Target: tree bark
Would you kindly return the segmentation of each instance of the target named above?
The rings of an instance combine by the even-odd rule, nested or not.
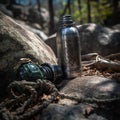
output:
[[[53,34],[55,31],[54,18],[54,11],[53,4],[53,0],[48,0],[48,4],[49,12],[50,19],[49,24],[49,35]]]

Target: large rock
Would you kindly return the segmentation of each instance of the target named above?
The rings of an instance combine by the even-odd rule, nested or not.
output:
[[[65,106],[56,104],[52,104],[48,106],[47,109],[43,110],[42,115],[42,120],[106,120],[111,119],[111,116],[109,114],[111,113],[108,113],[102,110],[97,110],[93,112],[92,110],[92,115],[90,112],[90,114],[86,116],[84,113],[83,107],[85,107],[85,105],[81,105]],[[108,119],[105,117],[109,116],[109,118]],[[117,118],[116,120],[118,120]]]
[[[84,77],[79,77],[74,79],[70,81],[66,81],[66,84],[61,88],[60,92],[70,96],[75,96],[81,98],[81,97],[85,99],[86,98],[95,99],[93,98],[97,99],[97,103],[95,100],[93,103],[85,102],[80,101],[78,102],[68,99],[60,99],[59,104],[50,104],[47,108],[43,110],[42,115],[42,120],[119,120],[120,116],[120,91],[120,84],[117,80],[103,77],[95,76],[82,76]],[[102,101],[104,100],[104,102],[100,103],[101,99]],[[111,102],[111,99],[113,99],[115,100]],[[108,101],[105,102],[105,99],[106,100]]]
[[[119,30],[115,30],[104,27],[99,25],[93,24],[84,24],[86,25],[82,25],[78,26],[79,31],[81,39],[82,53],[85,54],[83,53],[95,52],[99,53],[99,54],[104,56],[109,54],[116,53],[120,52],[120,32]]]
[[[13,17],[13,15],[12,11],[8,10],[4,4],[0,4],[0,11],[1,11],[7,15],[11,17]]]
[[[27,30],[23,27],[15,22],[14,20],[0,12],[0,80],[3,79],[10,79],[11,71],[12,71],[14,66],[19,59],[25,57],[32,59],[34,62],[38,62],[39,64],[47,62],[47,63],[56,64],[57,62],[56,58],[53,52],[50,47],[45,44],[39,37],[30,31]],[[2,83],[0,83],[1,87],[2,85]],[[5,80],[4,82],[6,82]]]
[[[31,25],[25,24],[27,23],[19,20],[16,20],[17,23],[21,25],[25,28],[34,33],[38,35],[43,41],[47,39],[48,37],[44,32],[36,28]]]
[[[47,30],[49,21],[49,15],[48,11],[44,8],[41,8],[41,13],[35,6],[34,8],[30,8],[29,11],[28,20],[29,20],[33,23],[39,23],[46,33],[47,31],[48,33],[48,28]],[[33,18],[34,18],[34,19],[33,20]]]
[[[86,98],[90,98],[92,101],[92,98],[97,98],[95,99],[101,100],[99,99],[104,100],[114,98],[120,98],[120,92],[119,94],[120,89],[120,85],[117,81],[113,79],[109,79],[104,77],[94,76],[86,76],[82,77],[79,77],[72,80],[67,83],[66,84],[60,91],[65,94],[72,96],[76,96],[80,98],[82,97],[83,99]],[[63,99],[63,100],[60,101],[61,104],[67,104],[71,105],[75,103],[69,101],[69,102]]]
[[[81,41],[82,53],[83,54],[94,52],[98,52],[100,55],[104,56],[109,54],[116,53],[120,52],[120,31],[118,29],[114,29],[106,28],[102,26],[95,24],[94,24],[90,23],[92,24],[87,24],[79,25],[78,28],[80,36]],[[52,48],[55,53],[56,53],[57,49],[56,44],[56,34],[55,34],[51,36],[46,40],[46,43]]]

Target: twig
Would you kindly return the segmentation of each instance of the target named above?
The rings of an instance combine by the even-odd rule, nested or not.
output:
[[[85,66],[95,67],[95,68],[103,70],[104,69],[108,69],[106,70],[113,72],[111,71],[115,71],[120,72],[120,62],[116,62],[105,59],[100,56],[98,56],[97,55],[96,60],[88,61],[84,61],[82,62],[84,67]]]
[[[116,60],[120,60],[120,53],[114,53],[116,54],[112,54],[105,57],[105,58],[113,60],[116,59]]]
[[[107,69],[111,71],[111,72],[114,71],[118,71],[119,73],[120,69],[120,62],[115,62],[108,60],[102,58],[98,56],[96,59],[96,63],[94,64],[96,68],[97,67],[99,69]]]
[[[82,56],[82,61],[87,60],[92,60],[96,58],[97,55],[98,57],[98,53],[90,53],[88,54],[82,55],[81,58]]]

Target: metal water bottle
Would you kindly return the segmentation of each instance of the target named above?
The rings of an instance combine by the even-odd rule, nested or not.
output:
[[[57,51],[58,63],[61,67],[63,72],[64,77],[70,79],[75,77],[79,75],[81,75],[81,53],[80,38],[78,30],[70,15],[65,15],[67,16],[63,16],[59,21],[59,26],[57,34]]]

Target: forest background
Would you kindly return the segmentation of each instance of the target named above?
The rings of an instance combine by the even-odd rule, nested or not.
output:
[[[120,20],[120,0],[0,0],[0,3],[5,4],[6,6],[9,10],[13,10],[12,7],[14,5],[22,6],[27,7],[33,7],[37,6],[39,12],[41,12],[41,8],[44,8],[48,10],[49,14],[49,28],[48,33],[49,35],[53,34],[56,30],[57,29],[56,25],[60,17],[66,14],[70,14],[76,22],[78,24],[91,23],[95,23],[103,25],[110,27],[116,24],[119,24]],[[19,17],[19,12],[18,15]]]

